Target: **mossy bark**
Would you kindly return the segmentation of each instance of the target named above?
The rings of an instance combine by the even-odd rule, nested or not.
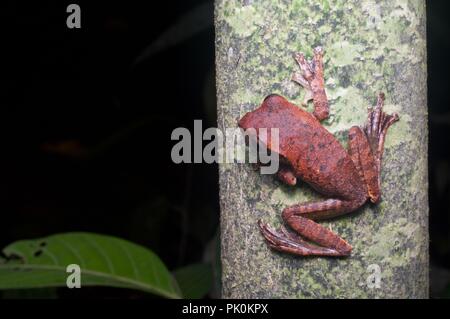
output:
[[[281,211],[285,206],[320,197],[303,183],[296,187],[284,186],[272,176],[262,176],[248,164],[220,164],[221,231],[223,278],[223,297],[232,298],[428,298],[428,219],[426,63],[425,7],[424,0],[403,0],[381,1],[370,0],[276,1],[271,0],[243,1],[216,0],[215,10],[218,123],[220,129],[236,127],[238,119],[258,106],[267,94],[278,93],[299,105],[305,91],[289,79],[297,67],[292,58],[292,52],[303,51],[310,58],[313,46],[322,45],[325,50],[325,67],[326,87],[331,107],[331,117],[323,123],[345,146],[349,127],[365,123],[367,107],[375,104],[377,91],[386,92],[386,113],[398,112],[401,120],[393,125],[387,135],[382,170],[382,202],[377,205],[367,204],[356,212],[334,220],[323,222],[353,245],[352,257],[346,258],[301,258],[275,252],[267,247],[257,227],[257,220],[261,219],[275,227],[281,224]],[[380,286],[371,284],[371,276],[380,269]]]

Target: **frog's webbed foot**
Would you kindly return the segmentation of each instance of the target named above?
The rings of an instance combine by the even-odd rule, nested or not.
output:
[[[307,61],[303,53],[298,53],[294,54],[294,58],[297,62],[300,68],[300,72],[293,73],[292,80],[296,82],[305,88],[306,92],[302,105],[306,105],[312,98],[314,106],[314,110],[313,115],[320,121],[328,117],[329,113],[329,107],[325,89],[323,69],[323,49],[317,46],[314,50],[314,56],[312,61]]]
[[[276,231],[272,229],[266,224],[265,224],[260,221],[258,224],[260,229],[268,244],[271,248],[279,251],[301,256],[346,256],[346,255],[334,249],[327,248],[314,245],[308,243],[301,238],[301,237],[289,232],[283,227],[280,231]]]
[[[349,153],[362,180],[367,184],[368,196],[373,203],[379,201],[381,197],[381,163],[383,152],[385,138],[388,128],[395,122],[399,120],[399,116],[395,113],[391,115],[384,113],[382,109],[384,102],[384,94],[380,93],[377,100],[377,105],[373,108],[369,108],[367,124],[362,128],[355,126],[350,129],[349,134]]]
[[[380,92],[377,99],[377,103],[375,108],[370,108],[368,114],[368,119],[363,129],[366,135],[370,145],[372,152],[376,159],[378,172],[380,172],[381,162],[383,152],[385,136],[388,129],[393,123],[399,120],[399,117],[397,113],[393,113],[392,115],[386,114],[382,109],[384,105],[384,101],[385,97],[384,93]]]

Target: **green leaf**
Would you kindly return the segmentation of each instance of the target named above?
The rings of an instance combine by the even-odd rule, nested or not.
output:
[[[193,264],[185,267],[180,268],[174,271],[174,275],[182,292],[184,298],[189,299],[198,299],[204,297],[208,293],[212,286],[212,269],[210,264]]]
[[[33,240],[22,240],[11,244],[2,250],[7,259],[0,260],[0,289],[36,288],[66,286],[66,279],[71,274],[66,272],[67,265],[78,264],[81,270],[81,286],[106,286],[135,289],[170,298],[180,298],[179,288],[170,273],[157,255],[150,250],[128,241],[110,236],[88,233],[66,233]]]

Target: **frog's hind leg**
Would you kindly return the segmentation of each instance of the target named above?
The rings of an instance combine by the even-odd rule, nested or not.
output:
[[[381,194],[380,183],[381,185],[381,165],[385,136],[388,129],[393,123],[399,119],[396,113],[389,115],[383,112],[382,109],[384,102],[384,94],[380,93],[378,97],[377,104],[374,109],[369,109],[367,124],[362,128],[355,126],[350,129],[349,134],[349,153],[356,167],[361,178],[367,186],[368,192],[368,196],[373,203],[379,201]]]
[[[340,215],[355,209],[360,203],[356,201],[348,202],[335,199],[331,199],[321,202],[310,202],[292,206],[284,210],[282,216],[287,225],[298,233],[300,236],[288,232],[284,230],[278,232],[271,229],[265,224],[259,221],[259,226],[262,233],[270,246],[274,249],[297,255],[305,256],[309,255],[326,256],[347,256],[351,253],[352,247],[343,239],[327,228],[317,223],[309,218],[320,219]],[[307,239],[317,244],[315,245],[309,243],[301,238]]]

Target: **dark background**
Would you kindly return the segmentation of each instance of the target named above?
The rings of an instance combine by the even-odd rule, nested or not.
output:
[[[85,231],[109,234],[134,241],[152,249],[170,269],[193,263],[207,260],[217,246],[219,215],[217,166],[205,164],[174,164],[170,158],[172,130],[177,127],[192,128],[194,119],[203,119],[203,128],[216,126],[214,72],[213,1],[187,0],[183,1],[75,1],[81,8],[81,29],[67,29],[66,22],[68,1],[28,1],[1,2],[2,34],[0,134],[2,151],[0,159],[0,247],[19,239],[40,237],[55,233],[74,231]],[[429,161],[430,174],[431,290],[433,297],[450,297],[450,151],[447,143],[450,126],[449,94],[449,2],[442,0],[427,1],[429,126],[430,130]],[[58,297],[115,297],[138,298],[146,296],[138,292],[111,288],[87,288],[75,291],[58,288]]]

